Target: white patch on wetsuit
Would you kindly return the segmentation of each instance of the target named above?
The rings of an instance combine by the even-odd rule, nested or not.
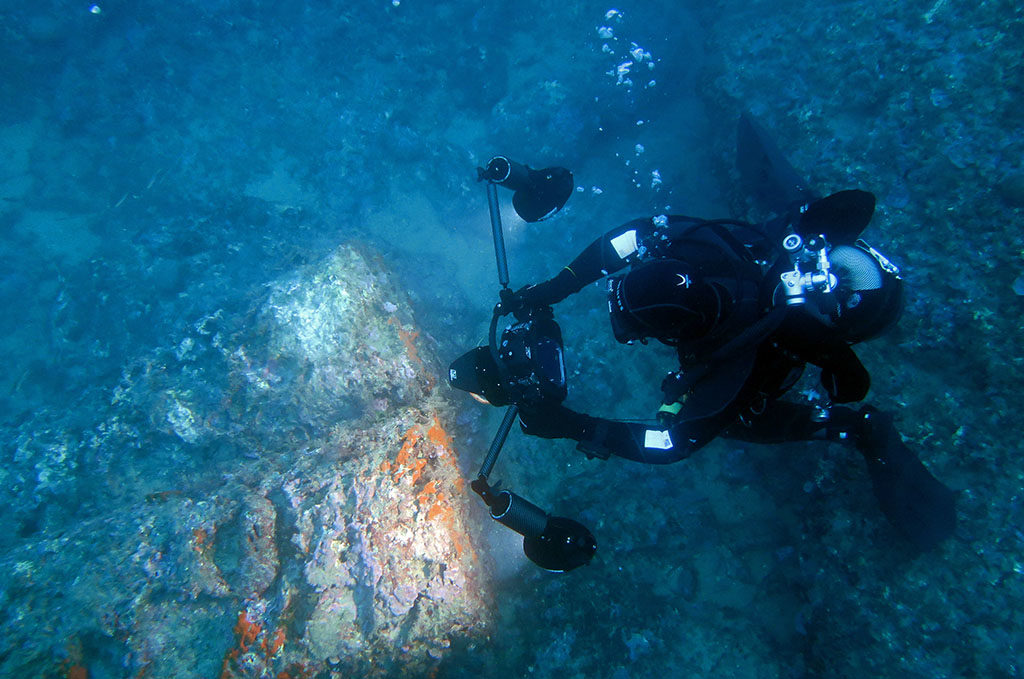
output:
[[[636,236],[636,230],[632,229],[610,240],[611,244],[620,258],[624,259],[638,250],[638,246]]]
[[[649,429],[645,433],[645,440],[644,444],[645,448],[650,448],[665,450],[672,448],[673,444],[668,431],[661,431]]]

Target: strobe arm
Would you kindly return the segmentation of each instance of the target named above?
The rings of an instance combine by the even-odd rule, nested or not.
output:
[[[596,552],[596,540],[587,528],[575,520],[564,517],[551,516],[542,509],[508,490],[499,490],[490,486],[484,477],[480,476],[471,483],[471,488],[482,497],[490,509],[491,518],[523,536],[523,549],[526,556],[540,567],[553,572],[566,572],[589,563]]]
[[[490,160],[485,168],[477,168],[478,181],[487,181],[491,186],[500,185],[514,191],[513,206],[517,214],[526,222],[537,222],[551,217],[563,207],[571,195],[574,188],[574,178],[570,171],[561,167],[553,167],[537,170],[511,160],[504,156],[495,156]]]
[[[488,479],[510,430],[518,415],[518,407],[512,406],[507,409],[503,420],[497,431],[477,478],[470,483],[471,489],[481,497],[489,509],[491,518],[524,537],[524,553],[530,560],[546,570],[557,572],[565,572],[590,562],[596,550],[596,540],[585,526],[569,518],[551,516],[544,510],[511,491],[503,490],[489,484]]]
[[[493,439],[487,455],[481,467],[478,478],[483,480],[485,484],[497,460],[498,456],[517,417],[519,408],[513,405],[507,409],[502,422],[497,431]],[[488,502],[489,507],[492,503]]]
[[[494,183],[487,183],[486,190],[497,266],[499,282],[503,288],[508,288],[509,280],[506,251],[504,243],[502,226],[497,196],[497,189]]]

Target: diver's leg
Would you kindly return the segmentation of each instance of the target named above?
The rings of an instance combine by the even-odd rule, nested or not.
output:
[[[865,458],[874,493],[885,516],[913,545],[922,550],[933,548],[952,535],[956,527],[955,494],[931,474],[913,451],[906,445],[893,423],[893,417],[868,405],[857,411],[842,406],[832,408],[826,421],[821,421],[814,406],[783,401],[771,402],[761,413],[730,426],[721,433],[724,438],[760,443],[782,443],[792,441],[823,439],[846,443],[856,448]]]
[[[833,427],[833,417],[823,421],[818,415],[820,411],[812,405],[794,403],[786,401],[770,401],[762,408],[745,411],[739,422],[731,425],[722,431],[721,436],[725,438],[757,443],[781,443],[806,440],[817,440],[829,438],[840,440],[844,438],[837,432],[830,435],[830,431]],[[847,408],[834,408],[833,411],[847,411],[854,413]],[[853,419],[842,416],[841,420]]]

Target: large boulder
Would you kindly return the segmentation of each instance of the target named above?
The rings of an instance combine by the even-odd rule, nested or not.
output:
[[[466,499],[452,440],[445,430],[450,409],[437,392],[438,363],[416,329],[406,295],[395,287],[381,262],[352,246],[341,246],[327,259],[272,282],[246,312],[216,311],[195,323],[167,349],[127,365],[107,412],[97,413],[96,428],[63,458],[87,461],[79,473],[103,474],[88,483],[110,489],[105,511],[52,533],[47,526],[13,548],[0,564],[7,587],[0,595],[6,633],[0,644],[0,675],[44,676],[48,673],[99,676],[204,677],[314,676],[329,668],[346,676],[430,676],[454,644],[471,644],[488,629],[488,590],[467,525]],[[40,467],[43,455],[26,461]]]

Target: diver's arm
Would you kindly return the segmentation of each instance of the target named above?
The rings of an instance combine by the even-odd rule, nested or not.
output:
[[[717,417],[675,423],[666,428],[660,425],[626,421],[616,421],[589,416],[560,405],[554,408],[520,409],[521,430],[527,434],[549,439],[560,438],[572,439],[578,442],[577,449],[591,457],[606,459],[612,455],[647,464],[669,464],[687,458],[713,438],[721,428],[722,423]]]
[[[655,235],[655,226],[652,218],[641,218],[629,222],[609,231],[586,247],[574,260],[551,279],[522,289],[515,293],[527,307],[550,306],[581,290],[586,286],[608,275],[620,271],[646,251],[646,245]]]
[[[681,215],[670,215],[635,219],[607,232],[588,246],[567,266],[554,277],[539,284],[528,286],[515,293],[525,305],[535,307],[552,305],[579,291],[584,287],[606,276],[621,270],[631,263],[646,256],[662,256],[671,255],[672,243],[700,224],[739,223],[728,220],[709,221]]]
[[[576,448],[588,456],[606,459],[612,455],[647,464],[671,464],[687,458],[713,438],[714,434],[700,435],[691,423],[678,423],[666,429],[658,425],[633,422],[612,421],[593,417],[593,421],[584,438],[580,439]]]

